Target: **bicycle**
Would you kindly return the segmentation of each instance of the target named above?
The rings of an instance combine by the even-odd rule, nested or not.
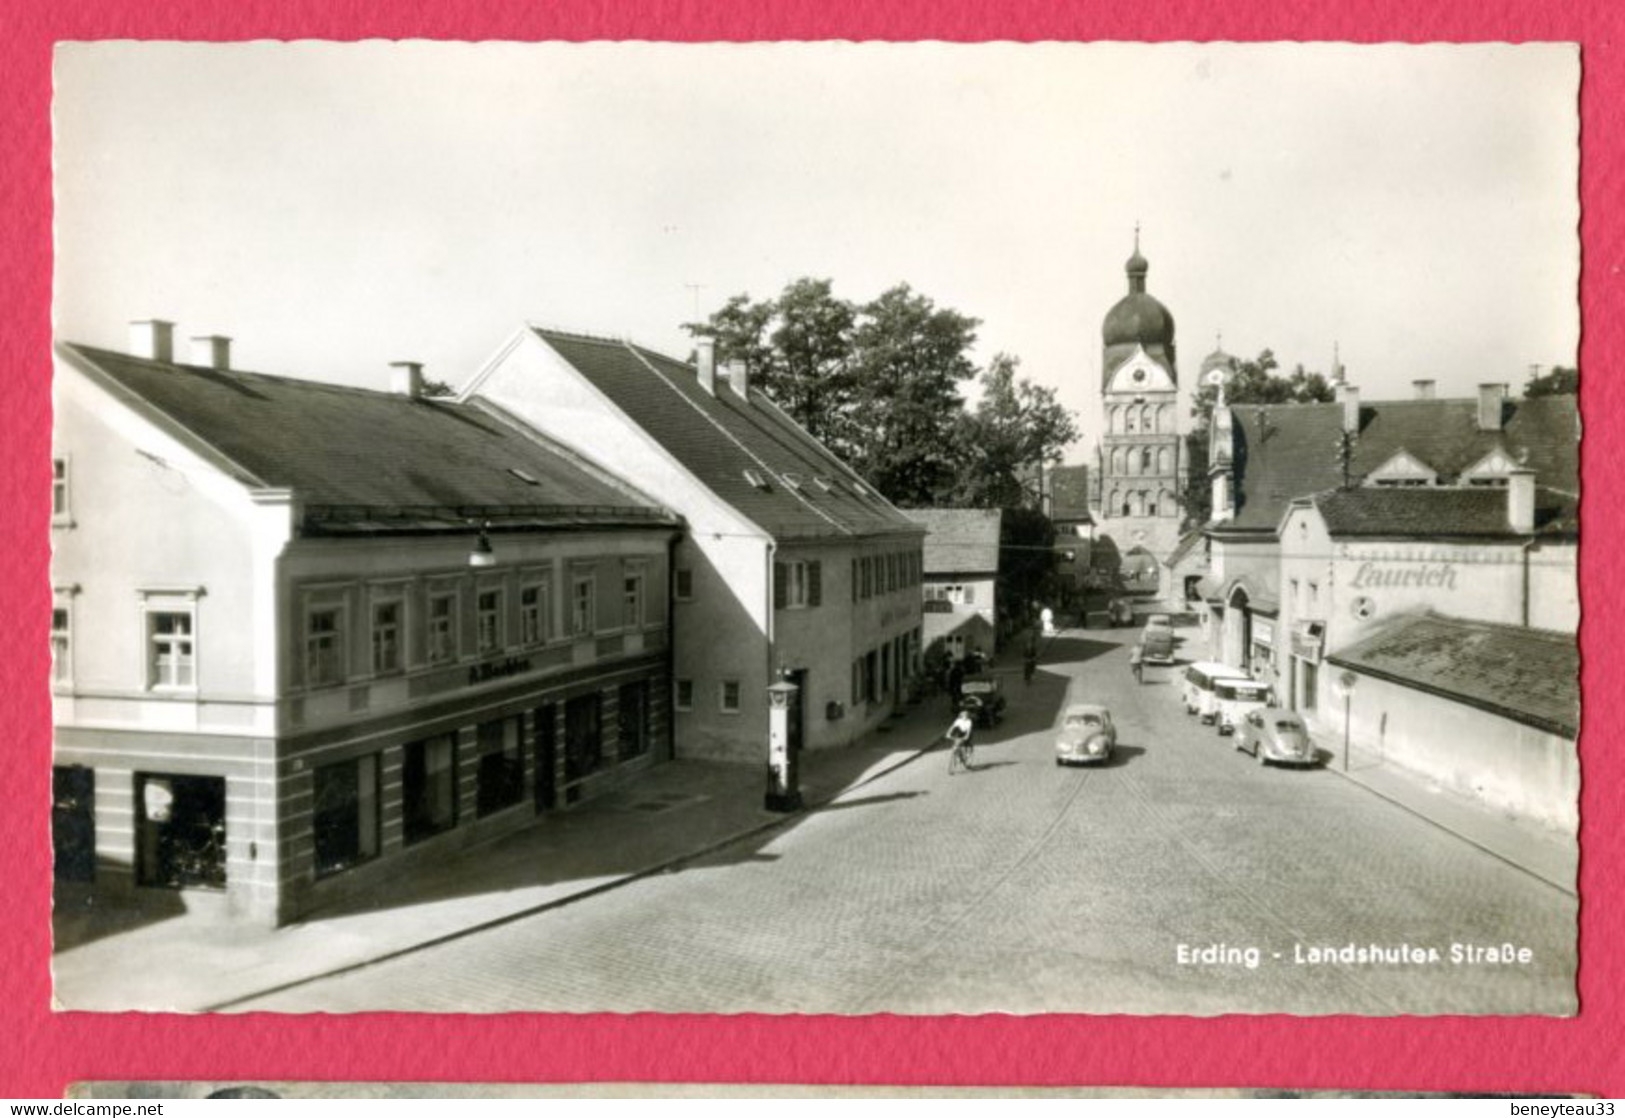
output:
[[[969,771],[974,769],[974,750],[973,735],[967,734],[961,738],[948,737],[951,746],[949,760],[949,772],[952,776],[961,768]]]

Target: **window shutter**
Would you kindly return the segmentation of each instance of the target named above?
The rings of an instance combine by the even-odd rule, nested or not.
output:
[[[774,584],[773,589],[774,609],[785,609],[787,597],[785,563],[775,562],[774,567]]]
[[[855,558],[851,560],[851,592],[852,600],[855,604],[859,599],[859,560]]]
[[[817,607],[821,605],[821,561],[812,561],[807,564],[807,606],[812,607]]]

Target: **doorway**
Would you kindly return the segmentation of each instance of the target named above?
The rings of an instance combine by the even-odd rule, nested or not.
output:
[[[95,792],[94,769],[76,765],[53,767],[53,801],[52,824],[54,877],[59,882],[90,882],[94,880],[95,848],[94,798]]]
[[[534,805],[537,813],[556,808],[557,712],[557,704],[547,704],[534,711],[536,754],[534,792]]]
[[[787,681],[795,685],[797,689],[792,697],[788,711],[787,736],[787,747],[792,754],[800,752],[804,745],[806,699],[808,683],[808,670],[803,668],[790,670],[786,674]]]
[[[222,777],[137,773],[135,781],[138,845],[138,885],[171,889],[194,888],[225,889],[227,877],[226,834],[226,780]]]

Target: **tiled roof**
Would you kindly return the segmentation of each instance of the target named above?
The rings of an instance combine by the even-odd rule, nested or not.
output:
[[[517,516],[522,509],[551,522],[550,509],[577,523],[613,518],[673,518],[644,495],[589,468],[511,419],[478,406],[247,372],[161,362],[65,342],[59,349],[86,374],[172,432],[224,457],[248,486],[291,489],[300,504],[334,510],[338,521],[374,530],[431,528],[468,510],[507,510],[499,515]]]
[[[754,388],[748,405],[733,393],[719,367],[715,395],[702,389],[692,366],[630,343],[533,327],[534,333],[721,499],[778,539],[863,536],[899,533],[918,534],[919,528]],[[764,484],[755,485],[746,471],[757,474]]]
[[[1089,485],[1089,466],[1081,464],[1055,467],[1051,472],[1051,518],[1055,520],[1080,520],[1090,518]]]
[[[1327,657],[1330,663],[1370,674],[1401,685],[1444,696],[1565,737],[1576,737],[1579,717],[1579,651],[1573,635],[1423,613],[1397,618],[1371,635]]]
[[[1574,396],[1506,400],[1501,431],[1479,431],[1476,399],[1405,400],[1362,403],[1360,429],[1350,472],[1358,479],[1382,465],[1403,449],[1437,471],[1443,481],[1450,482],[1499,446],[1537,474],[1536,521],[1545,532],[1572,532],[1577,530],[1580,420]],[[1338,487],[1343,481],[1338,451],[1344,411],[1341,403],[1232,406],[1237,503],[1235,519],[1211,527],[1215,532],[1238,531],[1274,532],[1291,500]]]
[[[927,534],[924,542],[923,569],[927,574],[946,573],[994,572],[998,569],[1002,513],[998,510],[943,508],[903,510],[910,519],[924,526]]]
[[[1312,498],[1333,537],[1356,536],[1511,536],[1507,518],[1508,494],[1503,488],[1365,487],[1331,491]]]

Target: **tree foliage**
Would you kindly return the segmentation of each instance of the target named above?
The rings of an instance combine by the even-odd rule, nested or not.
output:
[[[795,420],[866,478],[891,501],[905,505],[929,505],[952,488],[957,479],[955,442],[965,405],[959,387],[977,373],[967,353],[975,340],[978,320],[940,306],[903,283],[862,304],[837,298],[828,279],[802,278],[791,283],[774,299],[757,301],[741,293],[704,321],[684,324],[691,336],[715,338],[719,362],[742,357],[752,366],[752,382]]]
[[[1058,402],[1056,391],[1018,376],[1019,358],[1002,353],[995,355],[980,379],[981,397],[974,411],[962,415],[957,443],[961,449],[950,503],[974,507],[1015,508],[1033,503],[1037,495],[1037,470],[1059,458],[1062,451],[1080,436],[1074,415]]]
[[[1549,373],[1543,376],[1532,372],[1524,387],[1523,394],[1525,398],[1534,398],[1557,395],[1578,395],[1579,377],[1577,368],[1572,367],[1554,366]]]
[[[1279,364],[1271,349],[1264,349],[1255,359],[1238,362],[1226,383],[1224,396],[1227,406],[1330,402],[1336,397],[1332,385],[1322,373],[1306,371],[1300,363],[1288,375],[1278,373]],[[1203,384],[1199,387],[1192,404],[1192,429],[1187,438],[1188,461],[1192,467],[1180,498],[1187,528],[1206,523],[1211,517],[1211,487],[1207,472],[1210,450],[1209,428],[1218,390],[1216,385]]]

